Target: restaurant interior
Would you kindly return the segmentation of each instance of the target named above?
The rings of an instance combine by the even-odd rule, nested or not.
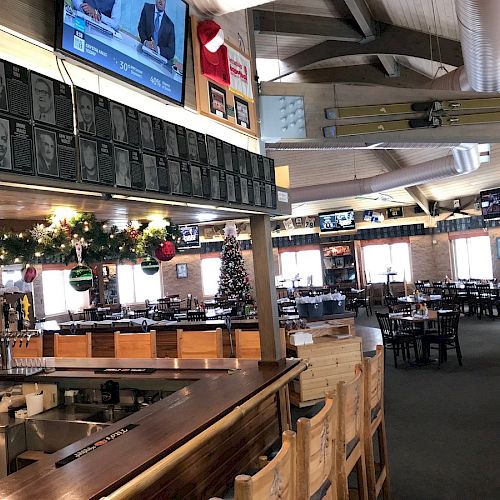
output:
[[[490,0],[143,0],[3,0],[0,23],[0,497],[11,499],[323,499],[494,499],[500,497],[497,450],[500,341],[500,93],[498,6]]]

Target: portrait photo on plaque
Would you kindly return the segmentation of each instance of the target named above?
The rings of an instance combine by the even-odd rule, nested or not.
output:
[[[46,123],[53,125],[55,125],[55,118],[54,95],[53,81],[50,79],[34,73],[31,73],[31,86],[33,109],[33,117],[35,121]]]
[[[207,136],[207,146],[208,164],[213,167],[218,167],[217,144],[217,139],[211,136]]]
[[[258,157],[256,153],[250,153],[251,164],[252,170],[251,174],[254,179],[259,179]],[[250,171],[249,174],[250,176]]]
[[[159,189],[158,171],[157,168],[156,157],[148,154],[143,154],[144,177],[145,181],[145,189],[149,191],[158,191]]]
[[[167,155],[175,157],[179,157],[179,152],[177,140],[177,135],[176,128],[175,124],[165,122],[164,127],[166,139],[166,147]]]
[[[227,201],[232,202],[236,202],[236,197],[235,180],[234,176],[231,174],[227,174],[226,178],[227,192]]]
[[[227,119],[226,96],[225,90],[219,87],[211,82],[208,82],[210,108],[210,112],[221,118]]]
[[[271,167],[269,158],[265,157],[263,157],[264,177],[265,180],[267,181],[271,181]]]
[[[211,198],[215,200],[220,200],[221,196],[220,192],[219,173],[217,170],[212,169],[210,172],[211,197]]]
[[[196,132],[191,130],[186,130],[187,139],[188,153],[188,158],[190,161],[194,161],[198,162],[200,160],[199,156],[198,145],[198,141]]]
[[[118,104],[114,102],[110,102],[110,106],[112,122],[112,134],[113,140],[127,144],[129,143],[128,137],[127,124],[125,108],[123,105]]]
[[[152,151],[155,151],[155,146],[153,129],[151,116],[147,115],[148,114],[139,113],[139,120],[141,140],[142,148]]]
[[[45,176],[58,177],[59,173],[57,158],[57,141],[55,132],[39,128],[35,128],[36,165],[37,174]]]
[[[0,110],[7,111],[9,110],[8,105],[7,91],[6,80],[5,67],[4,63],[0,60]]]
[[[88,182],[99,182],[98,155],[97,145],[96,141],[80,137],[79,143],[80,157],[80,166],[81,180]]]
[[[203,165],[208,165],[208,160],[206,144],[206,138],[205,134],[198,132],[196,133],[198,145],[199,162],[205,164]]]
[[[181,179],[183,194],[187,196],[192,196],[192,186],[191,169],[191,165],[187,162],[181,162]]]
[[[76,92],[76,105],[77,111],[78,131],[93,135],[96,135],[94,98],[93,94],[77,89]]]
[[[233,171],[232,148],[231,144],[224,142],[223,143],[224,165],[225,169],[228,171]]]
[[[131,175],[129,153],[130,152],[126,149],[114,146],[114,150],[115,172],[115,182],[116,186],[130,188],[131,186]]]
[[[248,103],[235,95],[234,99],[235,107],[235,116],[237,124],[243,127],[248,129],[250,128],[249,107]]]
[[[254,205],[256,206],[260,206],[262,205],[261,194],[260,182],[256,181],[253,182],[254,200]]]
[[[203,189],[202,182],[201,167],[197,165],[191,165],[191,177],[192,195],[198,197],[203,197]]]
[[[242,149],[243,148],[238,148],[237,150],[239,169],[239,171],[241,175],[248,175],[247,170],[246,154],[246,150]]]
[[[10,125],[8,120],[0,117],[0,169],[5,170],[12,170],[12,160],[10,138]]]
[[[241,203],[245,204],[249,204],[249,199],[248,190],[247,179],[245,178],[241,178],[240,181],[241,199]]]
[[[181,167],[180,162],[173,160],[169,160],[168,165],[170,184],[171,193],[174,194],[181,195],[183,194],[181,172]]]

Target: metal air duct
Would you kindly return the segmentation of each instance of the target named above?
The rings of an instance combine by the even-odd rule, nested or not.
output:
[[[275,0],[188,0],[188,3],[198,11],[204,17],[210,18],[241,10],[248,9],[260,5],[273,2]]]
[[[413,166],[371,177],[327,184],[295,188],[291,190],[291,202],[295,204],[370,194],[397,188],[409,187],[452,176],[466,174],[478,170],[480,163],[478,144],[461,144],[453,149],[453,155],[438,159],[429,161]]]

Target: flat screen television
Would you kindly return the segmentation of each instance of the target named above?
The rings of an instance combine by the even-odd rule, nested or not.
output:
[[[179,229],[181,233],[181,241],[178,246],[179,249],[200,248],[200,234],[198,225],[187,225],[183,226],[180,226]]]
[[[181,105],[184,101],[186,45],[187,34],[188,5],[182,0],[56,0],[56,51],[77,61],[103,71],[117,78]]]
[[[350,230],[355,229],[354,211],[351,209],[347,210],[341,211],[323,213],[319,214],[319,221],[320,231],[324,232],[331,231],[335,231]]]
[[[486,191],[482,191],[480,194],[481,206],[482,215],[484,219],[493,219],[500,218],[500,188],[497,188]]]

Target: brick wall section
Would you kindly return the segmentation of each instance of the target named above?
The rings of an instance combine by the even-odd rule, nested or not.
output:
[[[443,280],[446,275],[452,277],[452,268],[451,261],[450,244],[447,233],[440,234],[410,237],[410,246],[412,273],[412,280],[427,279],[434,281],[438,281]]]
[[[201,264],[200,253],[194,254],[178,254],[171,260],[167,262],[162,262],[161,266],[163,293],[164,296],[168,294],[179,294],[180,298],[185,298],[189,292],[200,300],[203,300],[203,294],[201,274]],[[176,264],[187,263],[188,267],[188,278],[184,278],[178,279],[176,273]]]

